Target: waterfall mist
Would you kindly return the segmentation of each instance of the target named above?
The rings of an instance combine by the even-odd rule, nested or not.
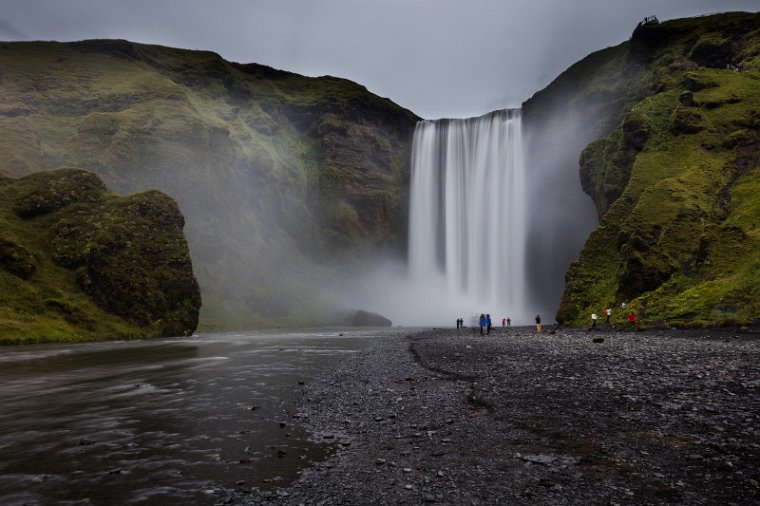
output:
[[[363,277],[346,304],[354,308],[358,304],[381,313],[400,325],[453,326],[458,317],[464,318],[467,325],[476,324],[474,318],[481,313],[490,313],[496,326],[508,315],[516,325],[532,324],[534,315],[540,314],[545,323],[553,322],[564,287],[564,273],[597,223],[593,202],[582,191],[578,171],[578,155],[592,137],[592,131],[576,111],[553,115],[540,121],[523,121],[522,109],[499,110],[477,118],[418,121],[415,131],[411,164],[408,253],[407,261],[391,261]]]

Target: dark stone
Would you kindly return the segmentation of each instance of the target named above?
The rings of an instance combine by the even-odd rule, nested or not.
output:
[[[374,327],[388,327],[392,325],[391,321],[383,316],[376,313],[360,310],[355,313],[352,322],[353,326]]]
[[[1,268],[23,279],[29,279],[34,273],[37,267],[36,262],[32,254],[23,246],[12,241],[4,239],[0,239],[0,268]]]
[[[52,172],[45,172],[35,173],[19,179],[19,185],[21,189],[13,205],[13,211],[18,216],[25,219],[51,212],[74,203],[83,202],[93,203],[99,201],[106,188],[102,181],[94,174],[81,169],[62,169]]]
[[[694,104],[693,96],[693,92],[689,91],[683,91],[679,96],[679,101],[683,106],[688,107],[692,107]]]

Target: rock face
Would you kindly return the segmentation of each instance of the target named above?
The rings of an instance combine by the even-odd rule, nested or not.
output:
[[[758,127],[760,62],[760,14],[732,13],[639,26],[627,43],[593,54],[572,67],[526,105],[526,116],[539,125],[551,114],[576,112],[587,127],[572,135],[592,140],[580,154],[580,175],[584,191],[592,197],[600,221],[566,275],[566,286],[557,317],[558,322],[580,326],[588,325],[591,313],[626,302],[645,325],[716,325],[752,323],[760,313],[760,235],[757,227],[760,205],[757,193],[760,162],[760,131]],[[612,321],[623,324],[624,314],[614,311]]]
[[[96,172],[111,189],[122,194],[157,188],[175,198],[187,220],[186,232],[197,275],[204,294],[203,320],[208,328],[284,324],[321,324],[333,314],[335,286],[379,255],[394,254],[402,256],[405,250],[408,170],[415,115],[349,81],[331,77],[309,78],[259,65],[229,63],[213,53],[134,44],[126,41],[101,40],[72,43],[0,43],[0,170],[15,177],[68,164]]]
[[[54,172],[40,172],[15,180],[7,178],[0,179],[2,240],[0,244],[0,271],[3,298],[9,301],[0,314],[0,341],[23,342],[149,336],[169,336],[188,335],[196,329],[201,302],[199,288],[193,274],[188,248],[183,233],[184,220],[176,203],[162,192],[152,191],[120,198],[109,192],[97,176],[81,169],[62,169]]]

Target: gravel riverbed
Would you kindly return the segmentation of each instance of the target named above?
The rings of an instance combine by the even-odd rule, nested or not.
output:
[[[297,416],[318,439],[332,443],[336,449],[332,457],[305,469],[296,481],[284,487],[237,497],[246,504],[328,505],[337,504],[545,505],[712,504],[760,504],[760,340],[757,334],[737,331],[584,332],[570,329],[538,334],[529,329],[496,330],[489,336],[479,336],[471,330],[436,329],[407,336],[395,335],[379,338],[366,350],[343,362],[338,368],[307,385]]]

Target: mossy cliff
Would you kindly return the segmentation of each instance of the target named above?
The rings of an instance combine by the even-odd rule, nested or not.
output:
[[[411,143],[417,116],[351,82],[333,77],[309,78],[253,64],[244,65],[228,62],[213,53],[105,40],[70,43],[38,42],[0,44],[0,171],[15,176],[66,165],[94,171],[118,194],[158,188],[176,199],[187,221],[186,231],[195,270],[204,295],[202,321],[206,328],[328,323],[337,306],[330,291],[381,253],[403,254],[405,248],[408,175]]]
[[[0,176],[0,343],[17,343],[134,337],[176,336],[192,333],[197,327],[201,293],[192,271],[188,248],[183,233],[184,219],[175,202],[163,193],[154,190],[121,198],[111,193],[96,175],[80,169],[62,169],[51,172],[41,172],[20,178]]]
[[[586,242],[579,258],[566,273],[566,287],[556,319],[563,324],[589,326],[591,314],[612,306],[617,324],[625,321],[622,312],[613,309],[626,301],[646,325],[706,326],[754,323],[760,315],[760,14],[730,13],[639,26],[627,43],[593,54],[564,74],[531,104],[538,118],[556,102],[586,101],[596,106],[582,113],[598,135],[580,154],[580,176],[584,191],[593,198],[600,222]]]

